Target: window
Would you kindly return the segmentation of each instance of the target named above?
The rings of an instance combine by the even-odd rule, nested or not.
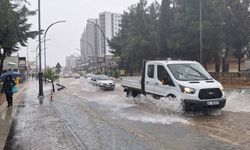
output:
[[[157,68],[157,77],[159,81],[162,81],[160,82],[164,85],[174,86],[174,84],[168,73],[164,67],[160,65],[158,65]]]
[[[199,64],[189,63],[191,64],[172,64],[168,65],[169,70],[170,70],[176,79],[182,81],[187,81],[204,80],[210,80],[212,79],[207,71]]]
[[[148,65],[148,70],[147,74],[149,78],[154,78],[154,65]]]

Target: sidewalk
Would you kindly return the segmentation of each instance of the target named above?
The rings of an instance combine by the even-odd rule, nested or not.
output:
[[[44,93],[45,97],[43,101],[39,101],[37,97],[38,91],[38,85],[36,80],[29,80],[21,93],[20,91],[20,96],[17,97],[15,101],[15,105],[13,108],[5,109],[4,113],[2,113],[2,116],[6,116],[5,119],[1,120],[0,131],[0,138],[1,142],[0,145],[0,149],[26,150],[34,149],[38,150],[65,149],[85,149],[74,137],[72,133],[65,123],[65,120],[62,118],[60,116],[53,106],[49,99],[50,90],[51,88],[50,84],[44,86]]]
[[[13,118],[15,116],[17,109],[18,106],[22,98],[23,93],[24,91],[27,87],[27,83],[23,83],[25,84],[19,86],[19,92],[13,96],[13,107],[9,108],[7,108],[7,103],[5,99],[6,99],[4,94],[0,94],[0,129],[0,149],[3,149],[9,133]]]

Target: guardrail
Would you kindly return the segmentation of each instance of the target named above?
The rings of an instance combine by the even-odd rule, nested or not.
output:
[[[213,73],[210,73],[214,78],[224,84],[235,84],[240,85],[238,84],[245,85],[250,85],[250,73],[217,73],[211,72]]]

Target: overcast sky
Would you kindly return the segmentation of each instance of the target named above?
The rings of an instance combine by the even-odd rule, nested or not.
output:
[[[47,34],[47,39],[51,39],[47,43],[47,65],[54,66],[58,61],[63,66],[65,66],[65,58],[70,55],[74,53],[80,54],[80,52],[74,49],[80,48],[80,38],[86,24],[87,18],[97,18],[101,12],[106,11],[121,13],[133,4],[137,3],[140,0],[41,0],[41,13],[42,29],[46,29],[50,24],[56,21],[62,20],[66,20],[66,23],[57,24],[50,29]],[[38,43],[36,40],[29,40],[29,60],[34,61],[35,59],[35,50]],[[37,31],[37,16],[32,16],[34,17],[30,17],[29,22],[33,24],[33,29]],[[38,0],[28,0],[31,4],[31,9],[36,10]],[[21,50],[19,53],[20,56],[27,56],[27,48],[21,48]],[[149,4],[155,0],[148,0]],[[160,2],[160,0],[157,1]]]

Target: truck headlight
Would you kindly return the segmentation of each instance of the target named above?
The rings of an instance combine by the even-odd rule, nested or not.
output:
[[[222,91],[220,92],[224,92],[224,87],[221,85],[220,84],[219,89]]]
[[[188,94],[195,94],[196,90],[193,88],[182,86],[180,84],[181,92]]]

